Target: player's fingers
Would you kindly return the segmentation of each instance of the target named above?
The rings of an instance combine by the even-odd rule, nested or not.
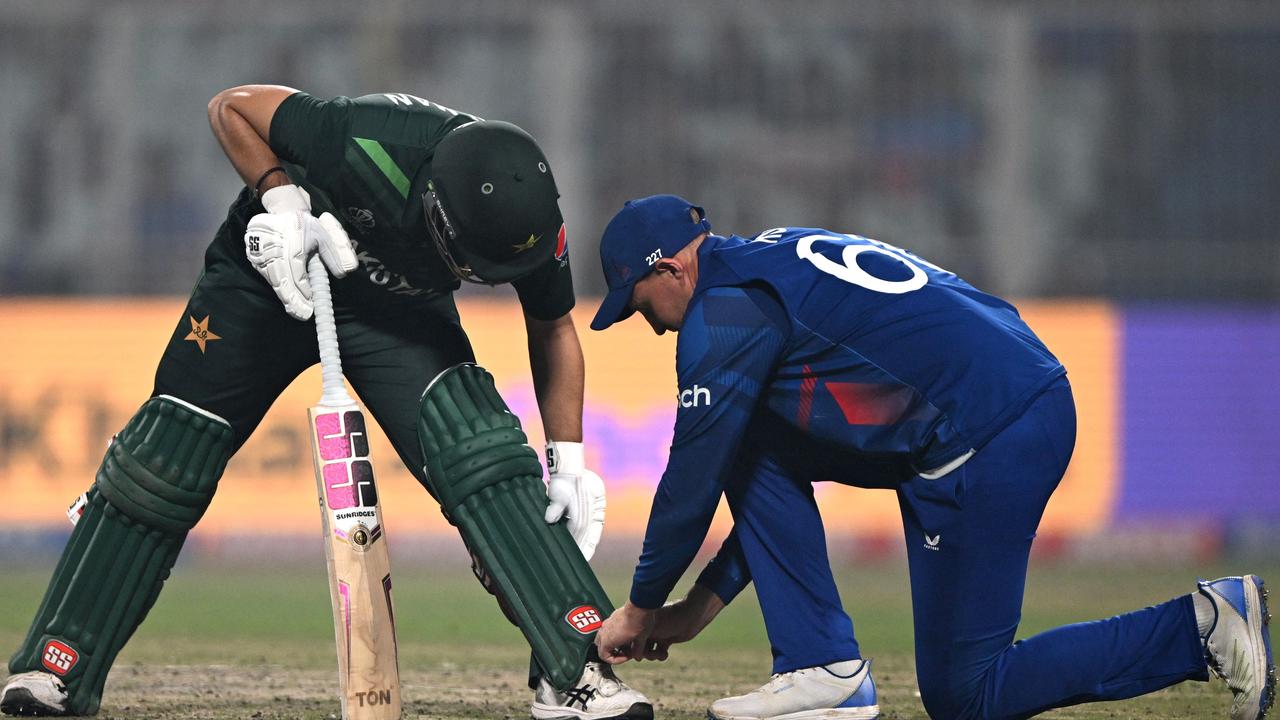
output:
[[[647,632],[632,641],[627,649],[629,658],[636,660],[642,660],[646,658],[646,651],[649,646],[649,636]]]
[[[296,319],[304,321],[308,320],[312,314],[312,308],[309,297],[303,295],[299,287],[288,274],[288,270],[282,260],[275,260],[267,263],[263,269],[263,274],[279,298],[287,313]]]
[[[669,656],[669,647],[671,643],[668,641],[659,641],[651,640],[647,642],[644,654],[644,658],[648,660],[663,661],[667,660]]]
[[[610,664],[619,664],[630,658],[627,650],[629,643],[623,642],[623,636],[617,632],[612,622],[614,617],[610,616],[605,622],[603,626],[597,633],[594,639],[597,651],[602,660]]]
[[[603,661],[612,665],[621,664],[626,662],[631,659],[630,654],[629,647],[623,648],[618,647],[608,648],[598,648],[598,653]]]
[[[344,277],[357,266],[358,262],[352,242],[338,220],[331,214],[326,212],[319,216],[318,222],[324,233],[319,243],[319,249],[322,258],[332,275],[339,278]]]
[[[585,559],[590,561],[594,555],[601,538],[603,527],[603,523],[598,523],[592,522],[585,530],[581,538],[574,537]]]

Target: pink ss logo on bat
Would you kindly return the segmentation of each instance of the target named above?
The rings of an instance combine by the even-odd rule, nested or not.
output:
[[[369,449],[363,413],[357,411],[347,411],[340,413],[326,413],[315,417],[316,444],[323,462],[322,475],[325,485],[326,501],[330,509],[336,510],[361,506],[369,507],[377,504],[376,487],[374,483],[372,466],[368,459]]]

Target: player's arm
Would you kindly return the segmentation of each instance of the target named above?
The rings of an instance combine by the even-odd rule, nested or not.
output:
[[[576,302],[567,257],[563,259],[552,258],[529,275],[516,279],[512,284],[520,301],[525,321],[532,378],[547,441],[581,443],[585,367],[579,338],[570,313]]]
[[[657,619],[656,610],[660,608],[704,542],[724,487],[722,479],[729,469],[756,406],[786,342],[788,322],[780,304],[764,289],[727,288],[710,291],[687,312],[678,341],[677,359],[680,399],[674,438],[666,470],[655,493],[640,560],[635,571],[629,600],[602,629],[596,643],[603,658],[613,663],[644,656],[647,637]]]
[[[606,503],[604,481],[586,467],[582,425],[585,367],[580,341],[570,312],[575,303],[568,260],[553,258],[532,274],[513,282],[524,312],[532,377],[547,442],[546,449],[549,503],[544,518],[550,524],[567,517],[568,528],[587,560],[592,558],[603,531]]]
[[[752,578],[735,528],[725,540],[716,556],[703,570],[695,584],[715,594],[723,605],[727,605],[750,583]]]
[[[723,543],[716,557],[708,564],[684,598],[659,608],[655,614],[655,621],[649,640],[642,649],[644,660],[667,660],[670,645],[689,641],[698,635],[752,580],[735,527]]]
[[[547,440],[581,443],[583,435],[582,429],[585,365],[578,335],[571,314],[566,314],[554,320],[541,320],[526,313],[525,320],[533,384]]]
[[[253,188],[261,177],[262,183],[256,187],[260,194],[271,188],[291,183],[288,176],[280,171],[263,178],[263,174],[272,168],[280,166],[280,159],[269,143],[271,124],[277,110],[287,97],[299,91],[292,88],[273,85],[245,85],[224,90],[213,97],[207,106],[212,131],[231,163],[246,185]]]
[[[642,649],[644,660],[667,660],[670,645],[689,641],[698,635],[752,580],[735,527],[723,543],[716,557],[708,564],[684,598],[659,608],[655,614],[653,628],[648,641]]]
[[[257,193],[266,212],[254,216],[248,223],[245,236],[246,254],[250,262],[276,293],[287,313],[302,321],[312,316],[311,291],[306,269],[307,258],[317,250],[331,275],[342,277],[356,267],[357,259],[351,242],[338,220],[328,212],[313,218],[309,194],[290,180],[271,141],[272,123],[285,100],[300,93],[289,87],[266,85],[246,85],[222,91],[211,100],[208,106],[211,129],[241,179]]]
[[[678,342],[678,356],[679,404],[675,431],[668,464],[654,497],[641,559],[633,578],[631,602],[639,608],[660,608],[703,543],[723,491],[723,478],[730,470],[742,438],[785,345],[789,329],[786,313],[772,294],[761,288],[726,288],[709,291],[687,315]]]
[[[642,649],[644,659],[661,661],[668,658],[670,645],[690,641],[713,621],[726,604],[717,593],[701,584],[695,584],[685,598],[658,609],[654,614],[655,618],[652,631]]]

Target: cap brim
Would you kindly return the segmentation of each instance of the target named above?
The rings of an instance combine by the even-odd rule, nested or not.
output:
[[[634,283],[623,286],[610,290],[603,300],[590,326],[594,330],[604,330],[613,324],[629,317],[634,311],[630,306]]]

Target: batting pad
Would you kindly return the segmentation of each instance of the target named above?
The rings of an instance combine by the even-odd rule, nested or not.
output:
[[[543,517],[548,503],[537,453],[529,447],[518,418],[506,406],[487,371],[475,364],[460,364],[437,375],[422,396],[418,426],[428,482],[446,517],[459,529],[489,588],[521,629],[548,681],[560,691],[568,690],[581,675],[595,632],[613,607],[563,522],[548,526]]]
[[[166,395],[149,399],[112,441],[87,497],[88,502],[73,531],[23,645],[10,660],[9,672],[46,671],[61,677],[69,693],[68,708],[74,715],[96,713],[107,674],[115,657],[153,605],[176,560],[186,536],[205,511],[231,453],[232,433],[228,422]]]

